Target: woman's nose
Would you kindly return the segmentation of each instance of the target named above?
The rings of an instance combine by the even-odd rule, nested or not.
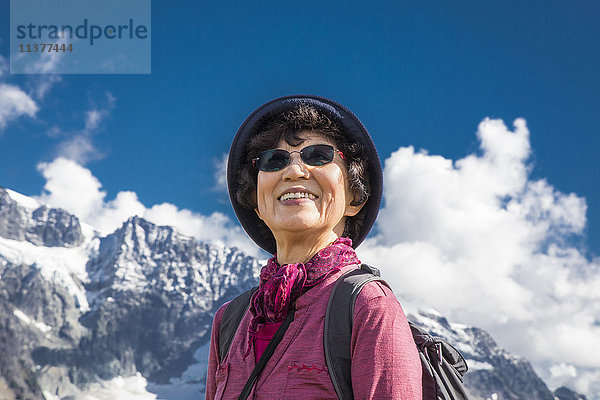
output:
[[[305,163],[302,160],[298,152],[290,153],[290,164],[283,170],[284,174],[283,175],[283,179],[291,179],[306,178],[310,175]]]

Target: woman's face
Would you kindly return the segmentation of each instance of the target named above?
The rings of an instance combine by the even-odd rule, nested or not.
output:
[[[349,187],[346,167],[340,155],[336,152],[333,162],[320,166],[313,166],[304,164],[299,153],[291,153],[291,163],[282,170],[270,172],[259,171],[257,186],[257,214],[267,225],[273,233],[276,239],[282,234],[289,233],[316,234],[320,235],[334,232],[338,237],[343,233],[346,216],[352,216],[360,211],[361,206],[350,206],[353,197]],[[317,144],[327,144],[335,146],[333,142],[322,135],[310,132],[302,132],[299,136],[304,139],[303,143],[297,146],[291,146],[283,140],[278,143],[277,148],[289,151],[299,151],[307,146]],[[287,198],[286,194],[296,192],[303,193],[303,198]]]

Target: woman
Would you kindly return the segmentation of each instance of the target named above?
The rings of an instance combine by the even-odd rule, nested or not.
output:
[[[229,303],[222,306],[215,315],[211,339],[206,399],[237,399],[261,355],[290,310],[295,310],[294,318],[255,383],[249,399],[337,399],[326,365],[323,347],[323,322],[328,299],[335,281],[344,273],[359,267],[361,263],[354,250],[364,239],[375,221],[381,200],[382,180],[381,166],[372,139],[356,116],[340,104],[319,96],[286,96],[265,104],[252,113],[238,130],[229,154],[227,177],[231,201],[237,216],[249,236],[261,247],[274,255],[261,270],[259,288],[253,296],[224,359],[219,359],[219,333],[222,316]],[[372,281],[364,287],[355,303],[351,344],[352,387],[355,399],[421,399],[421,365],[406,318],[394,294],[385,286]]]

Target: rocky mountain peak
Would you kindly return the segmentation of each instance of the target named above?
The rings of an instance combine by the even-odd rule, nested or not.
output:
[[[6,189],[0,187],[0,222],[0,237],[20,241],[26,241],[39,246],[58,247],[73,247],[82,244],[84,240],[79,220],[73,215],[61,209],[51,208],[43,205],[32,211],[15,200]]]
[[[568,388],[563,386],[563,387],[558,388],[554,393],[557,399],[560,400],[587,400],[585,396],[578,393]]]

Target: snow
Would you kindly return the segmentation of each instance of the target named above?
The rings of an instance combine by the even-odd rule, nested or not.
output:
[[[205,394],[206,377],[207,373],[208,356],[210,341],[196,350],[194,354],[194,359],[198,362],[189,366],[179,378],[172,378],[168,384],[162,385],[151,383],[148,384],[147,390],[158,395],[158,399],[163,399],[192,400],[196,400],[204,398]]]
[[[30,197],[21,194],[12,190],[8,189],[4,189],[8,194],[11,198],[13,200],[23,207],[30,211],[32,211],[40,207],[42,205],[38,201]]]
[[[44,390],[42,390],[42,392],[45,398],[45,400],[61,400],[59,397],[53,394],[48,391]]]
[[[114,287],[125,290],[141,292],[146,287],[147,283],[146,277],[143,272],[143,266],[133,261],[125,261],[115,272],[116,281]]]
[[[22,311],[18,309],[13,310],[13,314],[23,322],[28,325],[32,325],[39,329],[41,331],[45,333],[49,332],[52,328],[44,323],[33,320]]]
[[[87,311],[89,306],[84,289],[80,282],[86,282],[88,278],[86,270],[86,266],[90,253],[96,249],[99,243],[98,239],[87,239],[81,246],[68,248],[64,247],[53,247],[37,246],[29,242],[12,240],[0,237],[0,254],[8,261],[14,264],[34,265],[47,280],[63,285],[75,299],[81,311]]]
[[[85,240],[90,240],[94,238],[95,237],[99,237],[100,235],[99,231],[95,228],[88,224],[80,220],[79,221],[81,230]]]
[[[493,366],[487,362],[483,362],[470,359],[466,359],[467,364],[469,369],[469,371],[480,370],[492,370]]]
[[[155,394],[150,393],[146,390],[147,380],[138,372],[136,375],[128,377],[117,377],[107,381],[101,381],[90,385],[89,389],[74,396],[74,400],[158,400]]]

